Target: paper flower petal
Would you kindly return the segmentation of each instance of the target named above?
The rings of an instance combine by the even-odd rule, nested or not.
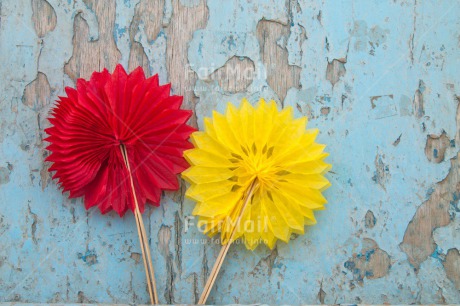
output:
[[[125,145],[132,170],[134,184],[138,198],[140,211],[143,212],[146,201],[158,207],[160,200],[161,190],[175,190],[179,187],[176,175],[189,166],[183,158],[183,151],[192,147],[188,139],[194,129],[185,123],[193,113],[188,110],[181,110],[182,96],[170,96],[170,85],[159,86],[157,75],[146,79],[143,70],[139,67],[129,74],[119,64],[111,75],[107,70],[93,73],[90,80],[78,79],[76,89],[66,87],[67,97],[60,97],[51,113],[49,120],[52,126],[45,131],[50,136],[45,140],[50,143],[47,148],[51,153],[46,160],[53,163],[49,170],[55,172],[53,178],[57,179],[64,191],[69,191],[71,198],[84,196],[86,209],[97,205],[102,213],[107,213],[113,209],[122,217],[128,209],[134,210],[134,202],[129,179],[119,145]]]
[[[200,216],[199,224],[210,237],[220,232],[223,244],[228,243],[234,225],[242,208],[244,196],[252,183],[256,181],[256,189],[241,218],[235,238],[242,237],[248,249],[253,249],[262,242],[272,248],[278,239],[288,243],[292,233],[303,234],[305,225],[316,224],[313,211],[323,209],[327,201],[321,193],[331,185],[324,175],[332,166],[323,160],[329,155],[323,152],[325,146],[314,142],[319,130],[306,130],[307,118],[294,119],[290,108],[278,111],[274,100],[267,103],[262,99],[255,109],[244,99],[238,109],[229,103],[225,115],[214,112],[212,119],[205,118],[205,131],[192,133],[191,138],[196,148],[183,152],[191,167],[183,173],[183,177],[191,184],[185,195],[197,202],[193,214]]]

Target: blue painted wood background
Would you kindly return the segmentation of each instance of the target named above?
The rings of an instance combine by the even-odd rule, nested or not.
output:
[[[460,143],[459,123],[460,67],[460,2],[456,0],[387,0],[314,1],[238,0],[227,1],[207,0],[119,0],[115,1],[1,0],[0,8],[0,302],[74,303],[144,303],[148,300],[134,219],[131,214],[121,219],[112,213],[103,216],[96,210],[85,211],[81,200],[70,200],[58,190],[47,171],[44,128],[48,126],[46,118],[54,100],[79,77],[88,77],[93,70],[112,69],[120,61],[129,71],[140,65],[151,73],[159,73],[162,82],[173,82],[172,91],[185,96],[186,107],[197,111],[191,122],[201,128],[203,120],[214,109],[222,111],[227,101],[238,103],[244,95],[254,102],[260,97],[276,100],[283,107],[293,106],[296,116],[308,116],[310,127],[321,128],[319,140],[328,145],[333,171],[327,175],[333,186],[325,192],[329,202],[326,210],[318,213],[318,224],[287,244],[279,243],[273,251],[262,247],[251,253],[239,245],[232,246],[208,303],[393,303],[460,303],[460,183],[458,154]],[[184,182],[180,192],[164,194],[161,208],[149,208],[144,216],[148,228],[161,303],[194,303],[201,292],[220,247],[198,232],[190,215],[194,204],[183,198]]]

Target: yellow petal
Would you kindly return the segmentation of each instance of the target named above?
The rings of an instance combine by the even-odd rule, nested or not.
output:
[[[185,194],[186,196],[199,202],[204,201],[220,196],[230,193],[235,183],[227,180],[228,181],[223,181],[207,183],[199,184],[192,184],[187,190]]]
[[[193,214],[208,217],[215,217],[219,215],[226,215],[232,212],[232,211],[241,198],[241,193],[232,192],[221,196],[215,197],[205,202],[200,202],[199,206],[195,207]]]
[[[205,131],[194,133],[191,138],[195,148],[184,152],[184,156],[192,166],[181,175],[191,184],[185,195],[197,202],[192,214],[199,215],[199,223],[203,228],[205,233],[211,236],[220,233],[223,244],[227,243],[235,229],[234,239],[243,239],[246,247],[251,250],[263,243],[270,248],[274,247],[278,239],[289,243],[292,233],[303,234],[305,230],[305,225],[314,225],[316,221],[313,211],[323,209],[327,202],[322,193],[331,184],[323,175],[332,168],[324,159],[329,155],[324,152],[325,146],[315,142],[319,131],[315,129],[306,129],[307,117],[294,119],[292,107],[278,111],[275,101],[265,102],[262,98],[255,108],[244,98],[238,108],[229,103],[224,115],[214,112],[212,119],[208,118],[204,120]],[[245,199],[253,182],[256,187],[248,205],[243,209]],[[240,225],[235,228],[240,215]]]
[[[183,172],[183,177],[189,181],[198,184],[217,182],[226,180],[232,177],[234,173],[230,170],[225,168],[224,169],[211,167],[197,166],[193,166],[195,167],[191,167]]]
[[[217,155],[214,153],[201,149],[195,149],[193,150],[188,150],[184,152],[184,156],[189,163],[193,165],[198,165],[208,167],[224,168],[228,168],[232,167],[232,163],[226,158],[222,156]]]

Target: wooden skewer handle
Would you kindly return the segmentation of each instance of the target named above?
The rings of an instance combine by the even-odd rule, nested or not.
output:
[[[134,212],[141,248],[147,283],[151,304],[158,304],[158,298],[154,273],[148,241],[146,234],[145,227],[143,221],[141,212],[140,212],[135,189],[131,170],[127,152],[126,148],[123,144],[120,147],[123,158],[128,172],[135,205],[135,210]]]
[[[246,195],[243,205],[239,214],[236,222],[232,229],[231,234],[229,240],[227,244],[223,245],[209,277],[206,283],[201,296],[198,302],[198,305],[204,305],[210,293],[224,260],[236,233],[236,228],[238,227],[246,207],[250,200],[253,194],[255,187],[255,181],[253,181],[250,186]]]

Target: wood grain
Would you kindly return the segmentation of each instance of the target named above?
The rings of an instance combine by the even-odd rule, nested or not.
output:
[[[181,5],[179,0],[172,0],[173,14],[170,22],[167,26],[165,31],[168,38],[167,55],[167,64],[169,79],[172,85],[172,93],[184,96],[184,108],[193,109],[198,99],[193,92],[193,88],[197,78],[195,73],[189,67],[189,63],[187,55],[188,44],[191,39],[194,32],[198,29],[204,28],[208,17],[208,13],[205,0],[201,0],[197,6],[189,7]],[[194,126],[197,126],[195,113],[189,122]]]
[[[289,65],[288,60],[288,53],[285,46],[289,33],[289,26],[274,22],[263,20],[258,23],[257,30],[257,35],[259,40],[261,56],[267,71],[267,81],[268,83],[278,95],[281,100],[284,100],[288,89],[292,87],[298,88],[300,84],[300,74],[301,70],[299,66]]]
[[[101,71],[105,68],[112,72],[121,57],[121,55],[115,43],[113,32],[115,20],[115,14],[116,6],[115,1],[107,1],[87,0],[85,3],[96,13],[99,27],[99,39],[95,41],[89,41],[89,30],[86,21],[79,15],[75,18],[74,25],[73,50],[72,56],[69,61],[64,67],[65,73],[74,81],[78,78],[89,78],[93,71]]]
[[[39,38],[45,36],[48,32],[53,31],[56,26],[57,22],[57,17],[55,12],[52,6],[45,0],[32,0],[32,7],[33,13],[32,20],[33,18],[34,28]]]

